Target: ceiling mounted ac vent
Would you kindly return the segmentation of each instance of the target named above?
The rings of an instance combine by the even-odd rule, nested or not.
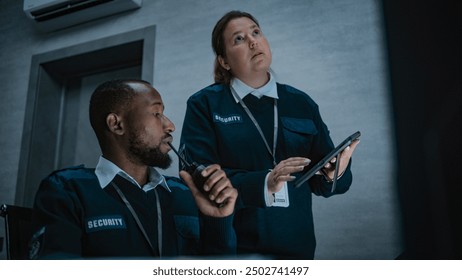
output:
[[[34,21],[39,29],[46,32],[58,30],[92,20],[129,10],[140,8],[143,0],[24,0],[24,11],[29,18]]]

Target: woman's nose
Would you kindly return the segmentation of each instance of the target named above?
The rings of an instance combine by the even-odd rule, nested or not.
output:
[[[252,39],[249,39],[249,42],[250,48],[255,48],[257,45],[257,40],[252,37],[249,37]]]

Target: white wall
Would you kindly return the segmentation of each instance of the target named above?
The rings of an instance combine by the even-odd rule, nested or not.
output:
[[[141,9],[48,34],[37,31],[22,11],[22,1],[0,0],[0,7],[0,167],[0,203],[14,203],[27,92],[31,59],[32,55],[50,51],[156,24],[156,47],[153,83],[160,92],[166,105],[166,113],[176,125],[175,143],[178,144],[185,108],[185,101],[189,95],[212,82],[212,69],[213,55],[210,45],[210,35],[215,22],[229,9],[238,9],[250,12],[257,18],[270,43],[273,54],[273,68],[280,82],[290,84],[308,93],[317,101],[325,121],[329,127],[335,143],[358,129],[362,132],[361,142],[354,155],[353,171],[354,181],[350,191],[344,195],[330,198],[314,198],[314,212],[318,243],[316,259],[394,259],[401,251],[400,232],[395,193],[394,138],[390,120],[391,111],[388,93],[387,70],[380,0],[263,0],[257,1],[195,0],[145,0]],[[176,174],[176,167],[165,171],[170,175]]]

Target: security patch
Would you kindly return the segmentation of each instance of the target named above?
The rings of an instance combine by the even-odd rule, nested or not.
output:
[[[87,219],[86,220],[85,225],[86,229],[86,233],[93,232],[104,230],[121,229],[125,229],[126,227],[126,223],[121,215],[115,215],[113,216],[105,216],[91,217]]]
[[[216,113],[213,113],[213,121],[218,123],[229,124],[242,123],[243,121],[243,119],[241,115],[236,115],[238,114],[233,115],[221,116]]]

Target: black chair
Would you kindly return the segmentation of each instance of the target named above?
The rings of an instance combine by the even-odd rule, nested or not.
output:
[[[7,255],[7,259],[17,260],[22,259],[28,259],[28,248],[29,242],[32,236],[32,230],[31,223],[33,210],[30,208],[12,205],[2,204],[0,207],[0,214],[5,220],[5,246]]]

